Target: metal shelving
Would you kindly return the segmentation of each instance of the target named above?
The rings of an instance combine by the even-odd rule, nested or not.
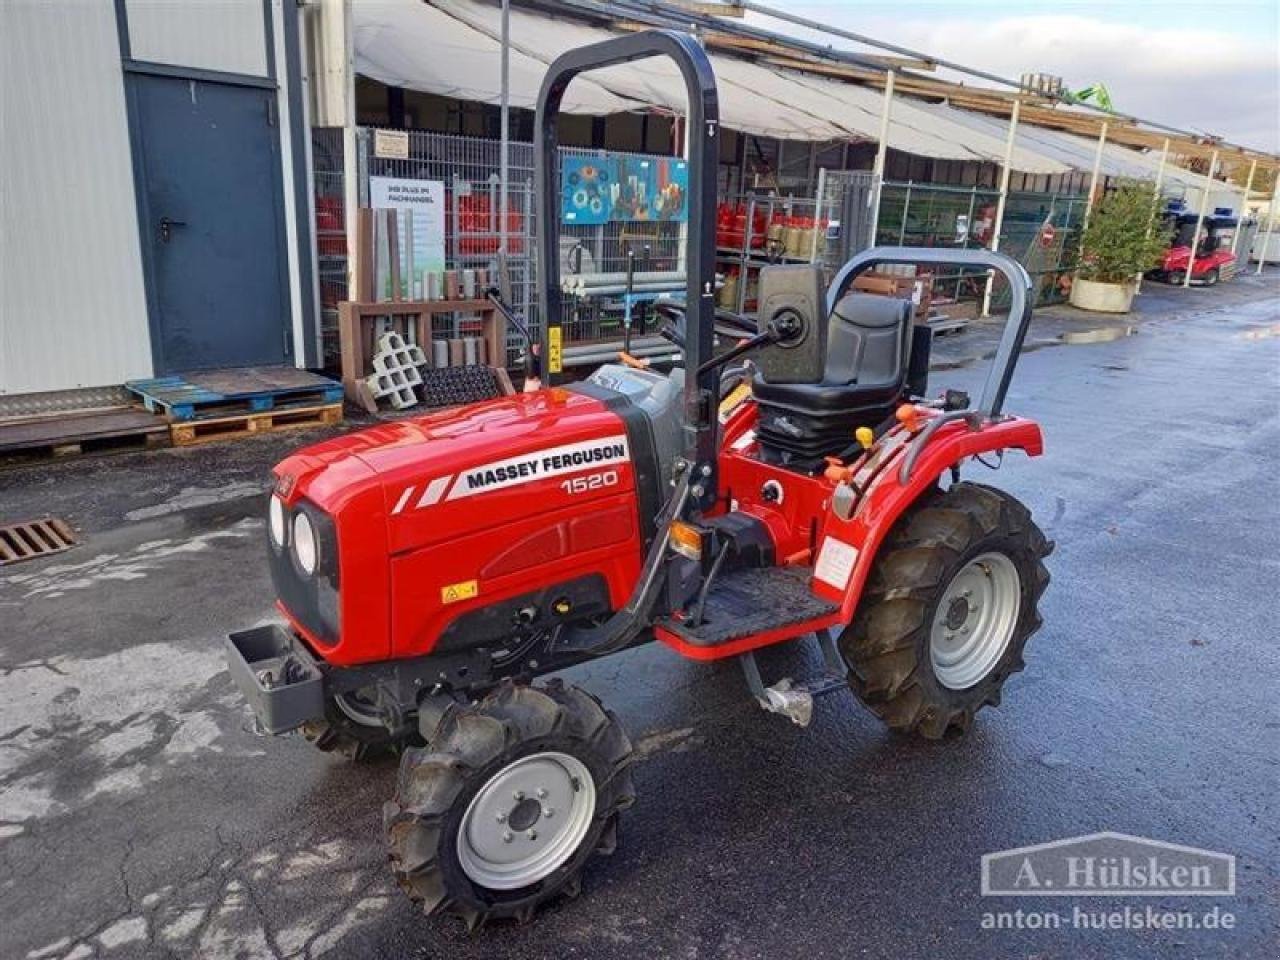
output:
[[[764,266],[782,263],[818,263],[825,246],[824,230],[818,227],[819,205],[816,199],[748,194],[726,198],[725,203],[745,206],[745,225],[742,246],[717,245],[717,262],[722,267],[726,265],[738,268],[736,290],[729,308],[740,314],[749,316],[755,309],[747,310],[748,303],[754,299],[746,294],[753,281],[749,273]],[[782,228],[783,238],[769,238],[769,226],[778,212],[787,217],[807,217],[815,223],[811,228]],[[787,253],[787,229],[800,229],[803,234],[798,245],[792,245],[792,251],[808,249],[807,254]],[[763,236],[754,229],[757,211],[764,213],[765,232]]]

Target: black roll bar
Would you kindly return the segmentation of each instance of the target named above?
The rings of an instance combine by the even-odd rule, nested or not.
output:
[[[858,275],[875,266],[894,263],[967,266],[999,271],[1007,278],[1011,291],[1010,311],[976,411],[987,419],[996,419],[999,415],[1032,317],[1033,305],[1031,278],[1021,264],[1005,254],[983,249],[961,249],[898,247],[876,247],[857,254],[840,269],[828,290],[827,309],[829,316],[837,303],[849,290]]]
[[[714,328],[715,225],[719,122],[718,96],[714,74],[706,53],[692,36],[673,31],[651,30],[615,38],[566,52],[551,63],[538,96],[535,121],[536,211],[538,234],[538,276],[543,314],[541,345],[544,384],[551,386],[561,378],[563,345],[559,255],[560,201],[557,122],[563,95],[570,82],[580,73],[652,57],[665,56],[675,62],[684,80],[688,101],[688,216],[686,253],[687,287],[686,363],[689,373],[684,386],[684,457],[699,480],[690,491],[689,506],[695,509],[708,507],[716,500],[716,417],[718,386],[716,370],[701,371],[704,363],[712,357]]]

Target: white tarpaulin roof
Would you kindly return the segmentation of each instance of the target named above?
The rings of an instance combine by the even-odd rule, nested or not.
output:
[[[356,71],[387,84],[456,98],[495,104],[499,101],[500,11],[496,5],[469,0],[433,0],[429,3],[354,0]],[[883,98],[879,91],[829,78],[785,70],[715,53],[709,55],[717,78],[722,125],[743,132],[782,139],[821,141],[878,139]],[[888,146],[917,156],[998,163],[1003,160],[1008,121],[898,95],[893,101]],[[574,80],[565,95],[563,110],[598,115],[653,107],[682,114],[687,101],[678,70],[669,60],[659,58],[611,67]],[[532,109],[547,65],[563,51],[607,39],[613,33],[578,21],[513,8],[510,13],[510,103],[516,107]],[[1053,174],[1092,169],[1095,145],[1087,139],[1020,123],[1011,168],[1026,173]],[[1104,151],[1104,174],[1153,178],[1159,158],[1110,144]],[[1165,178],[1171,183],[1188,183],[1195,175],[1168,165]]]
[[[1075,170],[1091,172],[1096,154],[1096,140],[1061,131],[1020,123],[1017,132],[1017,141],[1038,153],[1055,159]],[[1103,149],[1101,173],[1106,176],[1153,180],[1159,172],[1160,152],[1144,152],[1108,142]],[[993,132],[1007,130],[1007,120],[980,113],[950,109],[947,116],[958,119],[976,131]],[[1165,164],[1164,184],[1188,187],[1203,186],[1203,176],[1170,163]],[[929,112],[948,109],[940,105],[917,103],[918,108]],[[1015,162],[1014,169],[1020,169]]]
[[[499,103],[500,43],[423,3],[395,3],[359,0],[354,5],[354,39],[357,72],[386,84],[464,100],[495,104]],[[640,108],[644,105],[623,100],[587,78],[573,82],[563,102],[564,111],[599,115]],[[547,65],[512,50],[509,65],[511,106],[533,109]]]
[[[717,78],[722,125],[732,129],[782,139],[825,140],[877,140],[883,96],[876,91],[830,79],[767,67],[754,62],[712,53],[710,58]],[[985,136],[942,117],[922,115],[910,102],[899,99],[894,102],[888,139],[891,147],[918,155],[950,159],[1000,162],[1004,151],[1004,138]],[[622,97],[675,112],[683,112],[687,100],[678,69],[669,61],[657,58],[591,72],[590,79]],[[566,50],[609,38],[610,32],[576,21],[512,9],[510,27],[513,49],[546,65]],[[431,5],[492,40],[500,36],[500,12],[496,6],[471,0],[433,0]],[[1062,173],[1067,167],[1029,151],[1016,150],[1014,167],[1037,173]]]

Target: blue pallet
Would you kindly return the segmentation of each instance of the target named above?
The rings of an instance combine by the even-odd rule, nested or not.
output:
[[[344,388],[337,382],[302,371],[288,371],[288,378],[307,382],[256,389],[217,391],[195,382],[203,378],[225,381],[243,380],[247,386],[263,378],[253,369],[241,372],[229,371],[128,381],[125,386],[141,399],[146,409],[154,413],[164,413],[177,422],[223,416],[266,412],[280,407],[305,403],[318,406],[342,403]]]

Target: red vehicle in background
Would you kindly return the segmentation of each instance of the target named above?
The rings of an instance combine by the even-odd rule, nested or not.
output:
[[[1191,282],[1210,287],[1233,272],[1236,258],[1230,247],[1239,221],[1229,208],[1218,208],[1204,218],[1194,260],[1191,265]],[[1150,279],[1174,283],[1181,283],[1187,270],[1192,244],[1195,237],[1198,214],[1188,210],[1179,203],[1168,208],[1164,215],[1165,223],[1174,228],[1173,240],[1160,266],[1146,274]]]

